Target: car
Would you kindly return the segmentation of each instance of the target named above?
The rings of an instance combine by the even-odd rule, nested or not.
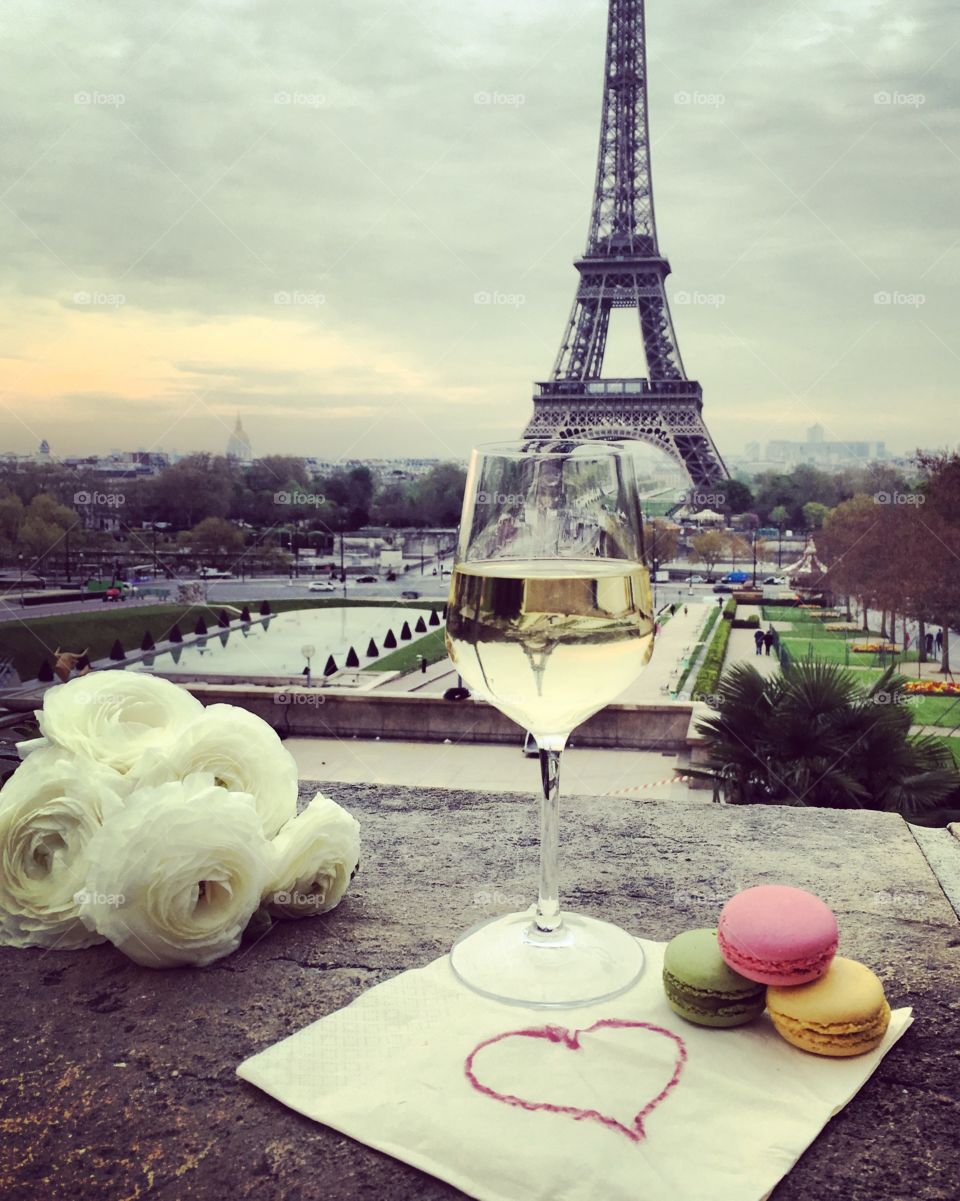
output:
[[[320,581],[313,581],[308,586],[308,591],[317,592],[331,593],[336,591],[334,584],[325,580]]]
[[[693,575],[689,577],[689,584],[701,584],[706,583],[705,578],[701,575]]]
[[[420,592],[413,590],[405,590],[400,593],[401,599],[414,600],[420,598]]]
[[[356,582],[359,583],[374,583],[379,582],[379,578],[374,575],[364,575],[357,577]]]
[[[731,586],[722,583],[714,586],[712,590],[715,594],[726,593],[732,593],[733,590]]]
[[[207,567],[201,567],[198,572],[198,576],[203,579],[220,580],[230,580],[235,578],[233,572]]]
[[[770,576],[763,580],[763,585],[773,585],[786,586],[787,582],[786,578]]]
[[[124,591],[119,587],[114,586],[106,589],[103,594],[103,602],[119,602],[125,599]]]

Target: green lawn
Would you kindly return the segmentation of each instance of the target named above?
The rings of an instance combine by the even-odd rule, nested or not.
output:
[[[418,667],[418,656],[424,656],[430,664],[444,659],[447,655],[444,639],[445,630],[442,625],[431,630],[428,634],[419,638],[416,642],[399,647],[366,667],[365,671],[393,671],[408,672]]]
[[[190,606],[179,604],[146,605],[128,608],[123,603],[111,604],[92,602],[96,608],[63,615],[44,615],[26,609],[23,621],[0,623],[0,658],[10,658],[22,680],[34,679],[44,659],[53,665],[54,650],[87,651],[91,659],[105,658],[117,638],[127,652],[139,650],[144,633],[149,630],[157,643],[167,638],[173,625],[179,624],[184,635],[193,634],[198,616],[202,615],[209,629],[215,626],[221,604]],[[349,599],[325,598],[287,599],[269,602],[272,613],[304,608],[378,606],[429,609],[442,609],[442,601],[393,602],[381,599]],[[228,610],[248,604],[252,616],[258,616],[260,601],[227,602]]]
[[[942,742],[952,753],[959,770],[960,768],[960,737],[952,736],[937,739]]]
[[[27,610],[23,622],[16,621],[0,624],[0,657],[11,658],[22,680],[34,679],[43,661],[53,664],[53,652],[57,649],[79,652],[87,650],[91,659],[104,658],[117,638],[126,651],[138,650],[145,631],[149,630],[157,643],[167,637],[174,624],[180,624],[183,634],[192,634],[198,617],[202,615],[208,627],[216,625],[218,606],[152,605],[127,609],[120,603],[107,605],[101,602],[96,610],[69,614],[41,616]]]

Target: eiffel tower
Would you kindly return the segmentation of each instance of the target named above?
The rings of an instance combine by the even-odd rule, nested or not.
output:
[[[702,388],[685,374],[663,285],[671,267],[658,247],[652,187],[647,103],[644,0],[610,0],[602,119],[595,190],[588,243],[584,256],[575,262],[581,280],[550,380],[535,384],[534,415],[523,436],[539,441],[560,438],[638,439],[660,448],[684,467],[695,487],[712,486],[729,474],[702,420]],[[601,378],[610,314],[612,308],[638,309],[648,378]]]

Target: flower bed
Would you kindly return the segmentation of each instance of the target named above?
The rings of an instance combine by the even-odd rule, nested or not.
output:
[[[855,653],[867,653],[871,654],[886,653],[901,653],[902,647],[896,644],[888,642],[870,642],[868,643],[850,643],[850,650]]]
[[[856,623],[846,622],[828,622],[823,627],[824,630],[832,632],[856,632],[860,630],[860,626]]]
[[[921,680],[907,682],[904,689],[908,693],[915,695],[932,696],[960,697],[960,685],[952,681]]]

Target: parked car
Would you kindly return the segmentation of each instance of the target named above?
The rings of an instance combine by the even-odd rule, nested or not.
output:
[[[125,600],[125,595],[124,590],[119,587],[114,586],[106,589],[103,593],[103,602],[119,602]]]
[[[691,575],[688,582],[691,584],[702,584],[706,582],[705,578],[701,575]]]
[[[379,582],[379,578],[374,575],[364,575],[356,578],[356,583],[372,583]]]
[[[413,590],[406,590],[401,592],[400,597],[403,599],[413,600],[420,598],[420,592]]]
[[[201,567],[198,572],[198,576],[203,579],[222,580],[230,580],[235,578],[233,572],[207,567]]]
[[[788,582],[786,578],[771,576],[766,578],[762,581],[763,585],[773,585],[786,586]]]
[[[712,590],[715,594],[726,593],[732,593],[733,590],[731,586],[722,583],[714,586]]]
[[[313,581],[308,586],[308,591],[317,592],[332,593],[336,591],[334,584],[325,580],[320,581]]]

